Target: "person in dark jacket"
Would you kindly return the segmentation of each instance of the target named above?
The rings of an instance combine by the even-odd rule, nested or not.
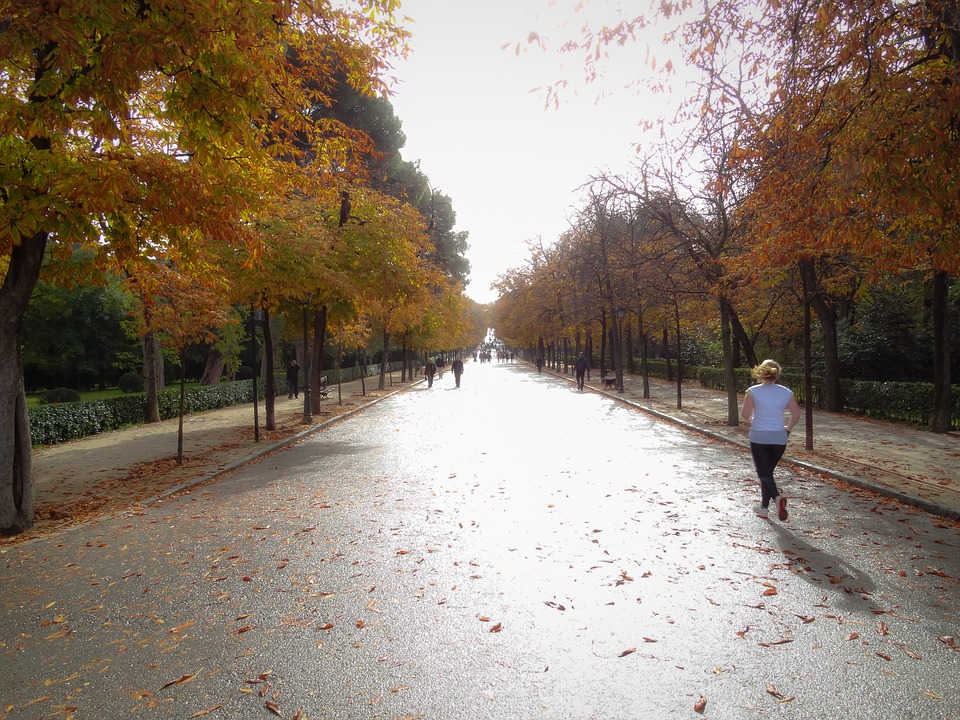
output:
[[[585,374],[588,368],[588,361],[583,352],[580,352],[574,366],[575,370],[577,385],[579,392],[584,390]]]
[[[459,358],[452,361],[451,368],[454,374],[455,378],[456,387],[459,388],[464,368],[463,361]]]
[[[437,371],[437,368],[435,364],[432,360],[428,360],[425,367],[425,375],[427,379],[428,383],[428,387],[432,387],[434,377]]]
[[[300,366],[295,358],[290,361],[287,371],[288,399],[298,398],[299,390],[298,384],[299,372]]]

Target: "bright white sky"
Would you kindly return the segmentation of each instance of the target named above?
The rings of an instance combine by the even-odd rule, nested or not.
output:
[[[457,215],[456,231],[469,231],[471,274],[467,294],[481,304],[497,299],[489,285],[508,268],[520,266],[528,255],[525,242],[539,237],[548,245],[568,226],[567,219],[579,205],[578,187],[602,170],[622,171],[629,167],[637,143],[654,142],[639,126],[643,119],[657,120],[665,103],[676,105],[677,97],[640,96],[624,84],[651,72],[644,64],[646,49],[639,44],[620,51],[608,72],[619,75],[585,85],[582,54],[570,53],[562,56],[525,45],[527,34],[533,30],[545,36],[572,37],[588,12],[594,26],[596,17],[614,23],[619,3],[614,0],[595,0],[578,14],[572,0],[402,0],[401,14],[412,18],[412,56],[394,69],[398,82],[390,99],[408,140],[401,152],[405,160],[418,161],[434,187],[450,197]],[[558,109],[544,107],[545,95],[534,89],[565,79],[572,83]],[[525,50],[518,56],[514,50],[518,40]],[[566,21],[574,28],[558,29],[559,22]]]

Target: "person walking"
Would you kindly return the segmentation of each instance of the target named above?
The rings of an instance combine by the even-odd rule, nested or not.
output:
[[[800,419],[800,408],[792,390],[777,383],[782,369],[777,362],[767,359],[751,371],[752,377],[759,383],[748,388],[744,399],[741,416],[750,425],[749,436],[751,451],[761,488],[761,504],[753,509],[758,516],[766,519],[771,502],[775,508],[780,521],[788,520],[787,501],[780,493],[774,479],[774,471],[785,451],[790,433]],[[789,412],[791,418],[784,425],[784,412]]]
[[[291,360],[287,370],[288,399],[298,398],[299,389],[298,385],[299,367],[297,360],[295,358]]]
[[[542,369],[545,363],[545,359],[539,354],[536,358],[536,365],[538,372],[538,374],[542,373]]]
[[[438,376],[438,379],[442,380],[443,373],[445,366],[445,360],[442,354],[436,358],[435,363]]]
[[[427,378],[428,384],[428,388],[432,387],[433,382],[437,369],[436,365],[432,360],[428,359],[425,368],[425,375]]]
[[[583,392],[584,386],[585,376],[588,366],[588,362],[583,352],[580,352],[574,366],[578,390]]]
[[[463,373],[464,367],[462,359],[457,358],[452,362],[451,367],[455,377],[455,383],[457,388],[460,388],[461,377]]]

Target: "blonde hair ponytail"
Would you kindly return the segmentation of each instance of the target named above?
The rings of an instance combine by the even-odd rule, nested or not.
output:
[[[751,374],[754,379],[761,382],[768,381],[777,381],[781,372],[781,367],[777,362],[771,359],[767,359],[751,370]]]

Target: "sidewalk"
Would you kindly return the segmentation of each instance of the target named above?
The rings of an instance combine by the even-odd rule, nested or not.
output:
[[[141,505],[224,474],[312,433],[387,396],[410,387],[411,383],[399,383],[397,372],[383,393],[376,390],[377,378],[367,378],[365,395],[358,380],[330,388],[330,398],[321,402],[321,412],[310,425],[302,423],[303,399],[276,398],[276,432],[264,430],[266,412],[262,401],[258,406],[260,441],[255,443],[252,403],[188,416],[184,421],[184,464],[176,465],[178,420],[120,430],[34,451],[34,476],[37,484],[38,520],[30,531],[14,538],[0,538],[0,547]],[[814,411],[814,450],[805,451],[802,419],[788,447],[785,461],[877,492],[938,515],[960,521],[960,434],[939,435],[873,420]],[[650,398],[643,399],[640,377],[625,377],[625,394],[600,390],[599,373],[593,372],[587,388],[710,437],[748,447],[746,429],[727,426],[726,395],[686,382],[682,389],[682,410],[677,410],[676,384],[650,378]],[[575,389],[572,376],[555,375],[568,380]]]
[[[259,442],[254,438],[254,405],[250,403],[185,416],[183,438],[183,465],[177,465],[178,419],[107,432],[58,445],[33,450],[33,470],[37,494],[37,519],[30,531],[11,538],[0,537],[0,547],[137,507],[231,471],[298,440],[393,393],[410,386],[399,382],[399,372],[395,372],[383,392],[377,390],[378,377],[365,378],[365,389],[359,380],[331,386],[328,398],[320,401],[321,411],[310,424],[303,424],[303,395],[294,400],[280,394],[275,401],[276,431],[266,431],[266,410],[263,400],[258,403]]]

